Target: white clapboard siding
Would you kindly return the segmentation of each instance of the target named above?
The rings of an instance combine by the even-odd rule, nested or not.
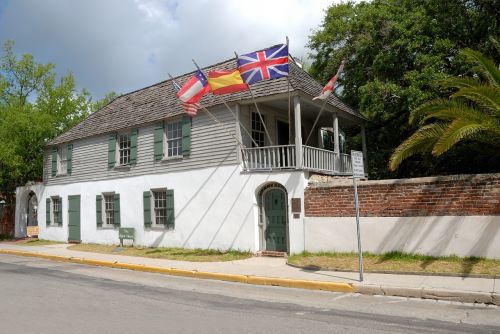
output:
[[[222,124],[226,127],[227,131],[223,129],[221,125],[215,122],[202,111],[193,119],[191,133],[191,152],[189,157],[162,161],[154,161],[154,155],[153,134],[154,124],[138,127],[138,140],[137,163],[129,169],[124,170],[116,169],[108,169],[108,143],[109,133],[73,141],[72,175],[51,177],[51,164],[50,149],[44,151],[44,179],[48,185],[65,184],[69,183],[101,180],[142,175],[164,173],[174,171],[186,170],[224,165],[238,164],[237,156],[238,148],[237,142],[230,134],[236,135],[236,124],[232,115],[227,110],[219,110],[213,113]]]

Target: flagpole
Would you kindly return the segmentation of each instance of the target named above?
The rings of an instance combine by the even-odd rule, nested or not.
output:
[[[231,112],[233,116],[238,122],[241,127],[250,138],[253,143],[256,146],[254,147],[259,147],[259,146],[252,137],[251,135],[244,125],[239,121],[237,117],[234,113],[230,107],[226,102],[220,95],[219,98],[230,112]]]
[[[251,95],[252,99],[258,113],[260,119],[264,128],[266,134],[270,144],[270,146],[273,146],[273,143],[270,136],[264,121],[262,117],[261,113],[254,96],[251,87],[251,85],[248,85],[249,91]],[[236,61],[238,59],[238,55],[235,50],[234,53],[236,57]]]
[[[322,107],[321,107],[319,112],[312,127],[310,132],[306,140],[305,145],[307,145],[310,138],[314,130],[315,126],[316,126],[323,111],[326,105],[327,100],[326,98],[323,102]]]
[[[214,121],[222,127],[224,131],[235,139],[239,145],[243,148],[245,147],[242,143],[234,134],[230,133],[228,129],[205,107],[200,104],[199,103],[200,108]],[[168,74],[171,79],[176,85],[180,87],[178,83],[175,80],[173,76],[169,73]]]
[[[292,133],[291,128],[292,130],[291,117],[291,94],[290,89],[291,83],[290,85],[289,75],[287,75],[287,81],[288,101],[288,127],[289,133],[288,144],[291,144]],[[289,40],[288,36],[286,36],[286,42],[288,51],[288,55],[290,58]]]
[[[345,60],[346,59],[342,60],[341,64],[337,71],[335,75],[327,84],[320,95],[317,97],[313,98],[313,100],[317,99],[317,98],[322,96],[324,93],[325,95],[324,97],[323,95],[323,101],[324,101],[319,113],[318,114],[307,139],[306,142],[306,146],[307,144],[309,139],[312,134],[322,112],[325,106],[329,96],[332,93],[334,92],[336,82],[342,72],[345,61]],[[330,81],[332,81],[331,93],[327,95],[325,92],[326,87],[330,84]]]
[[[256,147],[258,147],[258,145],[254,140],[248,131],[244,126],[238,119],[236,115],[223,98],[219,94],[219,98],[223,103],[229,111],[230,111],[234,118],[243,129],[245,132],[250,138]],[[198,65],[196,61],[193,58],[192,61],[199,71],[201,71],[201,69]]]

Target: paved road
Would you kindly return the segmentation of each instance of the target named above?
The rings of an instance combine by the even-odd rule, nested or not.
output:
[[[419,300],[389,297],[379,297],[272,287],[255,286],[225,282],[174,277],[106,268],[100,268],[74,264],[53,262],[30,258],[0,255],[0,333],[86,333],[288,333],[421,333],[425,332],[446,333],[500,333],[500,307]]]

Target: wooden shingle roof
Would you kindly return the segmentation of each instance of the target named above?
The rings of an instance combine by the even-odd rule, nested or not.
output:
[[[64,133],[49,142],[48,146],[55,145],[83,138],[111,132],[153,122],[184,113],[179,101],[176,97],[176,92],[170,79],[120,96],[99,110],[93,113],[87,118]],[[321,91],[323,86],[315,80],[290,58],[289,71],[290,91],[300,91],[311,96],[317,96]],[[288,85],[286,77],[281,79],[263,81],[253,84],[252,89],[253,94],[256,98],[274,95],[288,92]],[[328,103],[349,114],[363,119],[361,115],[332,94],[328,99]],[[252,99],[250,93],[247,91],[224,95],[225,102],[234,102]],[[205,73],[213,69],[236,69],[236,60],[232,59],[204,68]],[[207,94],[201,101],[202,106],[209,107],[222,104],[222,99],[212,94]],[[194,72],[191,72],[175,78],[180,85],[184,84]]]

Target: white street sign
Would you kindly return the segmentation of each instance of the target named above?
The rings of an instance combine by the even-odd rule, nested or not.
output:
[[[365,176],[364,166],[363,159],[363,153],[359,151],[351,151],[351,159],[352,165],[353,177],[358,178],[364,178]]]

